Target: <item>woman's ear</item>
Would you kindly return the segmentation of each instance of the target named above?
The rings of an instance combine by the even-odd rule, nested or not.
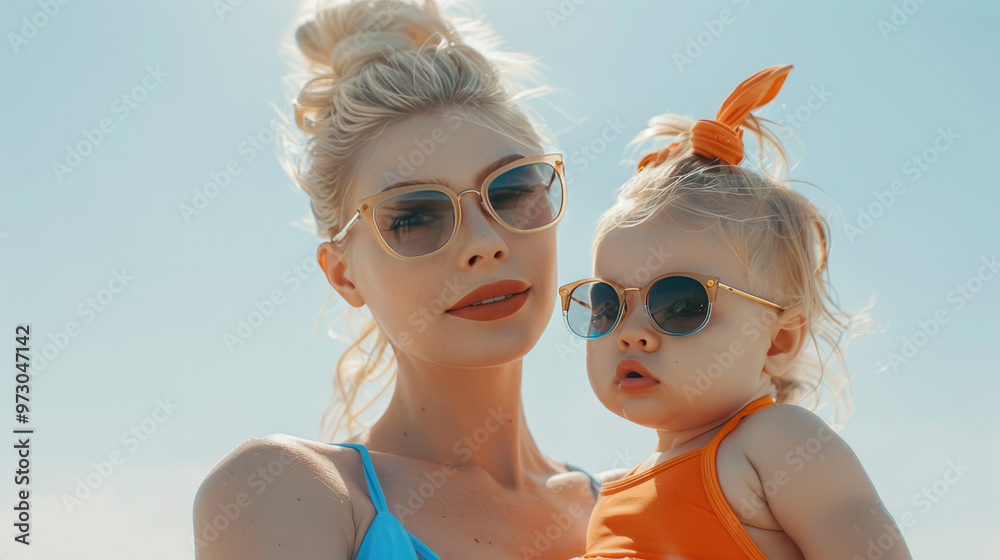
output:
[[[799,354],[808,335],[808,324],[805,317],[803,303],[785,309],[778,316],[771,330],[771,345],[767,352],[764,368],[764,372],[773,377],[780,377],[786,373],[795,359]]]
[[[362,307],[365,303],[364,299],[351,279],[347,267],[347,261],[343,252],[333,242],[324,242],[317,248],[317,260],[319,265],[324,271],[329,282],[348,304],[354,307]]]

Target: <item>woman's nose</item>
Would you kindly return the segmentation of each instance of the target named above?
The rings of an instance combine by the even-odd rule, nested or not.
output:
[[[465,191],[459,194],[459,203],[461,207],[461,221],[459,229],[456,233],[461,247],[459,259],[462,266],[470,267],[483,262],[493,261],[504,262],[509,254],[509,248],[499,233],[500,226],[487,211],[478,191]],[[463,196],[470,193],[475,196]]]

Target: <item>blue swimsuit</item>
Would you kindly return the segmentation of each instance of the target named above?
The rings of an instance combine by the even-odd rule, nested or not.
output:
[[[364,537],[355,560],[441,560],[436,554],[403,527],[402,523],[389,512],[385,499],[378,481],[367,449],[362,444],[343,443],[334,445],[353,448],[359,451],[362,457],[363,467],[370,498],[377,512]],[[566,464],[570,470],[584,472],[590,479],[596,497],[601,485],[591,476],[573,465]]]

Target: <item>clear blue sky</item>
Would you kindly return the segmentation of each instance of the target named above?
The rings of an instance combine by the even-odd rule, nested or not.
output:
[[[221,18],[210,0],[174,2],[71,2],[43,18],[45,2],[5,2],[0,8],[2,99],[0,151],[0,350],[12,373],[15,324],[30,323],[36,370],[32,383],[32,541],[30,549],[11,543],[11,510],[7,507],[0,556],[56,560],[86,549],[107,558],[190,558],[191,506],[198,484],[216,462],[244,439],[280,432],[315,439],[342,342],[325,335],[344,305],[333,299],[315,334],[309,335],[331,288],[311,265],[318,239],[297,226],[309,213],[307,199],[281,170],[267,141],[272,103],[288,108],[278,43],[294,13],[294,2],[244,2]],[[596,0],[480,0],[478,9],[513,49],[540,56],[548,83],[561,91],[547,98],[572,118],[536,103],[555,130],[569,166],[570,208],[559,229],[560,282],[590,274],[589,242],[596,220],[632,167],[622,163],[626,143],[650,116],[670,110],[710,118],[733,85],[763,67],[787,62],[796,66],[767,115],[793,128],[805,146],[792,177],[819,185],[836,204],[831,272],[843,308],[856,311],[873,299],[877,333],[860,339],[849,349],[856,411],[841,435],[853,446],[897,521],[908,514],[907,539],[916,557],[988,558],[998,549],[1000,485],[990,473],[1000,461],[995,399],[1000,392],[995,351],[1000,278],[984,267],[1000,250],[996,214],[1000,199],[990,172],[1000,120],[991,104],[998,88],[997,3],[900,0],[808,3],[787,1],[615,2]],[[549,329],[526,362],[524,396],[530,426],[545,452],[595,471],[634,463],[653,449],[654,434],[611,415],[593,397],[584,372],[584,354],[554,313]],[[268,319],[231,353],[223,337],[275,289],[284,297]],[[6,445],[0,503],[14,503],[13,449]],[[922,345],[907,363],[879,372],[906,339]],[[88,476],[98,488],[78,505],[64,502]],[[193,200],[213,175],[229,183],[204,201]],[[185,219],[180,204],[203,207]],[[85,142],[79,161],[66,150]],[[622,124],[624,132],[606,132],[609,121]],[[922,322],[934,336],[918,335]]]

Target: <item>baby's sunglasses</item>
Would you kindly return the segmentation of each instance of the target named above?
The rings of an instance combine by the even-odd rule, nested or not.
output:
[[[785,310],[782,306],[721,283],[716,277],[692,273],[672,273],[654,279],[642,288],[624,288],[610,281],[594,278],[581,280],[559,287],[564,318],[571,332],[578,337],[589,340],[602,337],[613,331],[627,311],[624,294],[628,291],[638,291],[648,319],[665,335],[684,336],[696,333],[707,324],[718,287],[775,309],[780,312]]]
[[[477,190],[470,189],[457,193],[443,185],[421,184],[391,188],[360,200],[357,212],[331,241],[338,245],[360,219],[366,222],[383,248],[392,255],[404,260],[413,260],[434,255],[444,250],[454,238],[461,222],[460,196],[470,193],[478,194],[487,213],[508,230],[523,233],[537,232],[554,226],[561,218],[565,209],[566,188],[562,156],[557,154],[520,158],[499,168],[488,175]]]

